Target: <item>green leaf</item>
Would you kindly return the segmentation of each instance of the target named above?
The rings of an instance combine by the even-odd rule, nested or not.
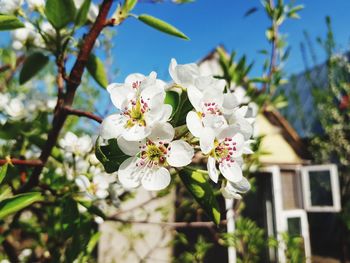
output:
[[[90,254],[92,253],[98,242],[100,238],[102,233],[100,232],[98,232],[94,234],[91,238],[86,248],[87,253]]]
[[[110,139],[107,145],[99,145],[99,140],[96,140],[95,150],[95,154],[97,158],[103,165],[107,173],[112,173],[118,170],[121,163],[125,160],[130,157],[122,152],[119,147],[116,139]]]
[[[166,104],[168,104],[172,106],[172,112],[171,116],[172,118],[178,109],[179,104],[180,100],[180,97],[178,93],[170,90],[166,92],[166,96],[164,102]]]
[[[34,203],[35,202],[43,200],[43,196],[38,192],[33,192],[29,193],[26,193],[17,195],[7,199],[1,201],[0,204],[0,219],[1,219],[24,208]]]
[[[125,0],[124,8],[123,8],[126,13],[128,13],[133,10],[136,4],[137,4],[137,0]]]
[[[90,74],[94,79],[102,88],[106,88],[108,84],[108,80],[104,65],[102,61],[96,56],[94,54],[90,54],[87,64],[87,69]]]
[[[10,197],[11,197],[12,193],[11,188],[6,186],[3,186],[0,190],[0,201],[1,201]]]
[[[187,168],[180,170],[179,175],[185,186],[204,210],[212,221],[216,224],[220,224],[220,209],[212,188],[202,172],[199,170],[193,170]]]
[[[142,14],[138,16],[138,19],[144,23],[162,32],[181,38],[187,40],[189,40],[189,38],[183,33],[173,26],[164,21],[149,15],[145,14]]]
[[[187,113],[193,109],[193,107],[188,98],[187,93],[188,92],[182,92],[180,96],[180,100],[176,111],[172,118],[171,123],[174,127],[180,126],[186,123],[186,119]]]
[[[87,18],[91,2],[91,0],[85,0],[81,7],[80,8],[77,15],[75,24],[76,24],[77,27],[81,27],[82,26],[87,22]]]
[[[57,29],[61,29],[67,25],[69,23],[74,21],[76,12],[75,4],[74,4],[73,0],[47,0],[45,8],[45,14],[50,23]]]
[[[5,177],[7,172],[8,164],[7,162],[6,164],[1,167],[0,176],[0,184],[1,184]]]
[[[39,52],[35,52],[28,56],[23,65],[21,72],[20,71],[19,81],[21,85],[28,81],[29,80],[37,74],[46,66],[49,61],[48,57]]]
[[[80,220],[78,208],[77,203],[75,200],[69,197],[67,197],[62,200],[61,209],[62,209],[61,220],[61,229],[63,237],[66,238],[70,237],[76,230]]]
[[[24,25],[17,17],[10,15],[0,15],[0,31],[13,30],[15,29],[24,27]]]

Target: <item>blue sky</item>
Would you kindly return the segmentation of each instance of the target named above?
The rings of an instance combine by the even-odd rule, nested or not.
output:
[[[265,31],[269,22],[262,9],[248,17],[244,18],[244,13],[250,8],[256,6],[261,7],[260,0],[197,0],[196,2],[179,6],[169,3],[155,4],[140,3],[133,12],[136,14],[147,13],[162,19],[176,26],[192,39],[188,42],[161,33],[144,25],[135,19],[129,19],[117,28],[118,34],[115,39],[115,47],[113,51],[115,64],[121,70],[115,81],[122,81],[127,74],[134,72],[140,72],[146,74],[153,70],[157,71],[161,77],[168,79],[167,67],[171,58],[175,57],[179,63],[186,63],[199,60],[219,44],[223,44],[229,51],[236,50],[239,55],[247,54],[249,61],[255,60],[255,65],[251,74],[256,76],[261,73],[263,55],[258,54],[258,50],[269,47],[265,39]],[[350,0],[307,0],[295,2],[305,6],[304,10],[300,12],[302,19],[288,21],[280,30],[288,34],[288,39],[292,49],[291,57],[286,66],[286,71],[290,73],[302,71],[304,67],[298,44],[303,40],[303,30],[307,30],[314,40],[318,36],[324,36],[326,31],[325,20],[326,15],[331,16],[336,39],[340,50],[347,50],[350,34],[350,18],[349,14],[350,6]],[[318,48],[321,59],[322,51]]]
[[[157,71],[160,78],[168,80],[169,76],[167,70],[171,57],[175,57],[180,64],[197,61],[201,59],[218,45],[223,44],[228,51],[236,50],[239,56],[246,54],[249,61],[256,61],[251,74],[256,78],[261,72],[264,56],[256,51],[270,48],[265,38],[265,31],[270,23],[262,10],[260,0],[197,0],[193,3],[182,5],[176,5],[167,0],[160,4],[150,4],[145,0],[138,4],[134,10],[135,14],[147,13],[167,21],[177,27],[190,37],[191,41],[186,41],[164,34],[145,25],[133,18],[128,19],[120,26],[115,28],[117,35],[114,40],[113,57],[114,62],[113,66],[120,72],[110,80],[116,82],[122,82],[126,75],[136,72],[147,74],[153,70]],[[326,31],[325,16],[331,16],[336,40],[339,45],[339,51],[348,50],[350,33],[350,0],[344,0],[296,0],[296,4],[303,4],[306,8],[300,12],[301,20],[291,20],[284,24],[280,31],[288,34],[288,40],[292,48],[291,56],[285,68],[288,73],[294,73],[302,71],[304,67],[299,47],[300,42],[303,41],[303,30],[308,31],[313,40],[318,36],[324,36]],[[248,17],[244,17],[244,12],[253,7],[260,7],[259,11]],[[0,43],[4,43],[9,41],[8,33],[0,33]],[[323,51],[317,48],[321,62]]]

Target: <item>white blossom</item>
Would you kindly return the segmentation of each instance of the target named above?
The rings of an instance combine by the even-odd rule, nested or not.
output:
[[[78,186],[80,190],[84,195],[84,197],[90,200],[99,199],[103,199],[107,197],[109,193],[108,194],[109,183],[110,185],[112,179],[110,175],[104,174],[98,174],[93,176],[92,183],[86,176],[82,175],[79,175],[75,180],[76,185]]]
[[[84,135],[80,137],[71,132],[67,132],[64,138],[60,139],[59,143],[62,148],[64,149],[68,152],[73,153],[77,155],[82,155],[86,154],[91,151],[93,144],[91,137],[88,135]]]
[[[44,7],[45,5],[45,0],[27,0],[27,2],[29,9],[34,10],[36,10]]]
[[[228,180],[225,187],[222,187],[221,191],[224,198],[229,199],[242,199],[241,194],[245,193],[249,191],[251,186],[250,185],[249,181],[244,177],[242,177],[242,179],[238,182],[234,183],[229,181]]]
[[[20,9],[23,2],[23,0],[0,0],[0,13],[3,14],[13,14],[15,13]]]
[[[107,89],[110,94],[112,102],[121,113],[113,114],[104,119],[101,125],[100,132],[101,137],[104,139],[118,138],[120,136],[129,141],[138,141],[147,137],[151,132],[154,125],[158,123],[162,123],[168,121],[172,112],[172,108],[169,104],[164,104],[165,92],[165,83],[156,78],[156,73],[154,71],[147,77],[141,74],[133,74],[128,76],[123,84],[114,83],[109,85]]]
[[[24,118],[26,115],[26,110],[22,101],[20,98],[13,98],[7,103],[9,104],[4,105],[4,110],[11,119],[18,120]]]
[[[235,183],[239,182],[243,178],[242,170],[242,166],[243,162],[242,158],[242,154],[251,154],[252,152],[249,148],[251,141],[245,141],[244,137],[245,136],[238,132],[236,128],[232,126],[228,126],[219,133],[214,140],[212,149],[209,154],[207,165],[209,176],[215,183],[218,181],[218,172],[216,168],[216,164],[218,164],[221,174],[229,181]]]
[[[190,164],[194,153],[193,148],[187,143],[181,140],[173,140],[174,134],[174,130],[170,124],[167,123],[157,124],[157,125],[150,136],[146,139],[140,142],[130,142],[121,137],[118,140],[118,144],[121,150],[126,154],[132,156],[124,161],[120,166],[118,172],[118,178],[121,184],[126,188],[136,188],[141,184],[146,190],[155,191],[163,189],[168,186],[171,180],[170,173],[168,168],[173,167],[182,167]]]

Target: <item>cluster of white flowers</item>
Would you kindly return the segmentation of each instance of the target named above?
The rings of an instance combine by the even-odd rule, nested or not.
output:
[[[18,121],[24,119],[30,119],[34,117],[33,113],[39,111],[41,112],[46,111],[51,111],[55,106],[56,100],[44,98],[40,99],[40,95],[39,95],[32,99],[29,99],[22,95],[17,96],[12,98],[8,93],[4,94],[0,94],[0,124],[6,123],[7,119]]]
[[[59,140],[60,147],[64,149],[65,157],[66,160],[64,169],[67,179],[72,180],[76,183],[83,198],[92,201],[104,199],[110,194],[113,195],[112,201],[118,202],[120,193],[116,193],[112,190],[116,188],[116,180],[115,176],[106,173],[100,166],[100,164],[95,155],[91,153],[93,146],[93,141],[89,135],[83,135],[79,137],[75,134],[71,132],[67,132],[63,138]],[[56,172],[60,174],[64,172],[59,168]]]
[[[161,190],[168,186],[171,180],[169,169],[183,167],[189,165],[192,160],[197,141],[202,154],[208,157],[207,167],[210,178],[217,184],[219,175],[217,167],[226,179],[228,184],[223,188],[223,195],[228,198],[240,198],[239,193],[244,193],[250,189],[250,183],[243,177],[242,168],[243,162],[242,155],[253,153],[250,149],[251,138],[253,131],[252,125],[254,118],[246,105],[241,108],[235,94],[230,92],[225,92],[225,81],[217,79],[212,76],[204,76],[196,64],[178,65],[175,59],[172,59],[168,70],[174,82],[170,85],[158,79],[154,71],[148,77],[141,74],[130,74],[122,84],[116,83],[110,84],[107,89],[110,94],[112,102],[118,110],[118,113],[108,116],[103,122],[100,129],[100,137],[106,141],[113,138],[117,139],[119,148],[130,157],[121,164],[118,171],[118,177],[123,186],[127,188],[135,188],[141,184],[146,190]],[[167,89],[180,89],[187,94],[193,109],[187,113],[186,123],[188,129],[197,140],[189,140],[185,138],[174,138],[174,129],[169,122],[172,111],[172,107],[164,102]]]
[[[13,49],[17,50],[21,50],[25,47],[45,48],[45,42],[42,35],[51,36],[49,37],[55,38],[56,34],[55,30],[50,23],[46,21],[42,21],[39,25],[40,30],[34,27],[34,25],[28,20],[24,22],[24,27],[12,31],[11,34],[13,39],[12,44]],[[13,1],[5,0],[0,0],[0,14],[20,14],[25,1],[31,12],[36,11],[43,12],[46,2],[45,0],[11,0]],[[96,20],[99,11],[97,5],[91,2],[87,17],[88,21],[92,22]],[[74,3],[77,10],[79,10],[84,2],[84,0],[74,0]]]

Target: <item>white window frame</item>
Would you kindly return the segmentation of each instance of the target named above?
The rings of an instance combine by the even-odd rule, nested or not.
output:
[[[340,195],[340,191],[338,173],[337,166],[333,164],[327,164],[323,165],[315,165],[305,166],[301,167],[302,185],[303,189],[304,207],[306,211],[311,212],[339,212],[341,209]],[[332,195],[333,205],[331,206],[313,206],[311,200],[311,193],[309,176],[309,172],[318,171],[324,171],[327,170],[330,172],[330,178]]]
[[[283,214],[284,224],[285,228],[286,226],[285,231],[288,232],[288,218],[300,218],[301,226],[301,236],[303,237],[304,243],[304,248],[306,261],[307,263],[311,262],[311,249],[309,233],[308,221],[306,211],[302,209],[296,209],[294,210],[284,210],[282,214]]]

